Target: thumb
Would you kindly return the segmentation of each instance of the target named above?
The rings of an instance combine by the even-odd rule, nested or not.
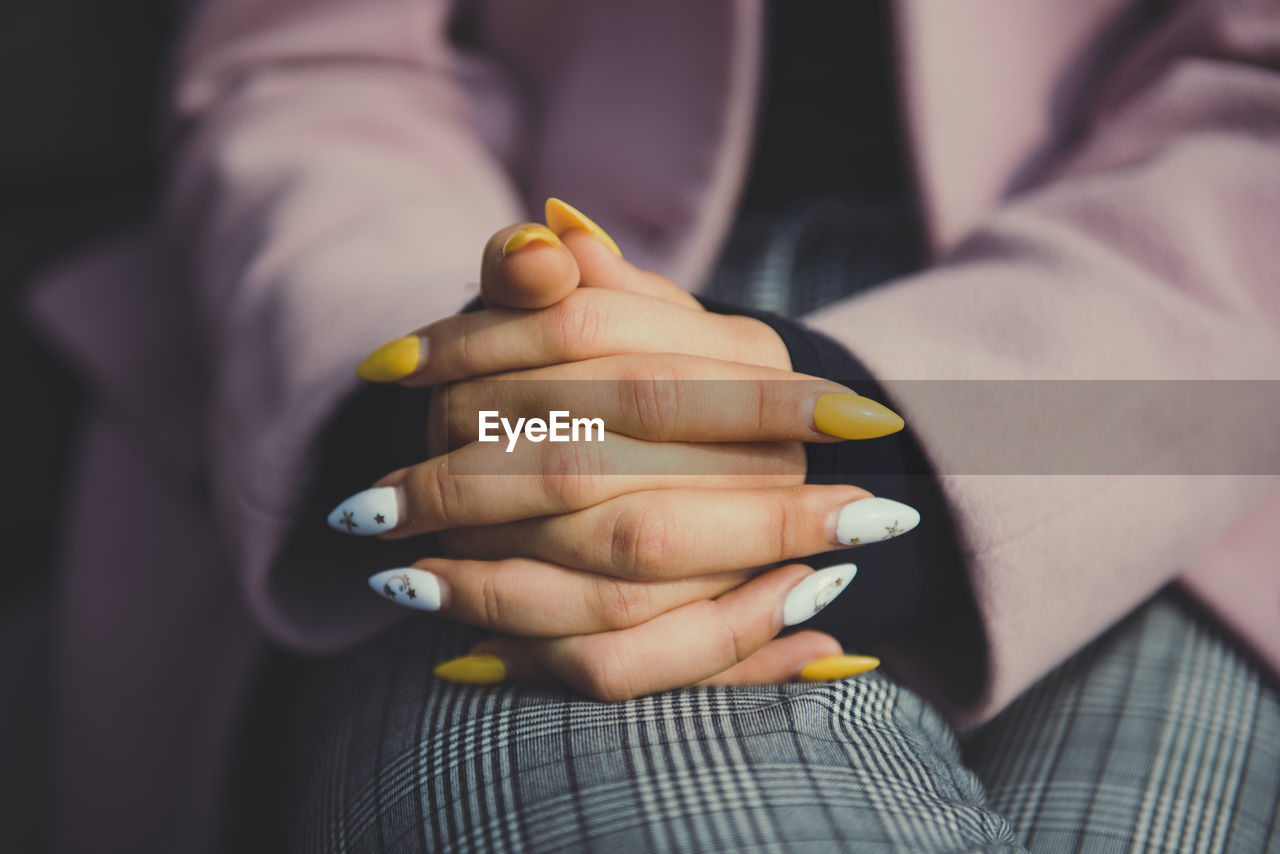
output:
[[[580,274],[576,259],[555,233],[545,226],[535,223],[517,223],[495,232],[486,243],[481,269],[480,293],[485,306],[519,309],[538,309],[557,303],[579,286]]]

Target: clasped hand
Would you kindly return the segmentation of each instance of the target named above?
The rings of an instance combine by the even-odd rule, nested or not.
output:
[[[837,384],[792,372],[786,347],[770,326],[752,318],[711,313],[667,279],[627,263],[599,227],[567,206],[548,203],[550,229],[526,222],[499,231],[486,244],[481,277],[482,310],[441,320],[376,350],[360,367],[365,379],[434,389],[429,426],[430,460],[390,473],[334,509],[329,522],[343,532],[400,538],[436,532],[447,555],[375,574],[373,588],[398,603],[435,612],[498,633],[437,673],[460,681],[561,681],[597,699],[618,700],[691,684],[736,684],[788,681],[813,663],[842,653],[834,637],[809,630],[777,638],[781,630],[813,615],[843,590],[856,572],[851,563],[815,573],[796,558],[895,536],[919,521],[913,510],[850,485],[805,485],[804,443],[882,436],[903,426],[895,413]],[[604,420],[604,441],[477,442],[480,410],[495,411],[513,422],[558,411]],[[874,666],[874,659],[845,659],[839,676]]]

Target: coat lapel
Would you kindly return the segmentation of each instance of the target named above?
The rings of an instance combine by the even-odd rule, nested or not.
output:
[[[1070,2],[1008,2],[1004,0],[967,0],[961,4],[931,0],[898,0],[896,7],[897,48],[906,119],[931,246],[939,255],[959,243],[999,200],[1033,182],[1039,169],[1055,152],[1055,143],[1070,136],[1073,122],[1082,114],[1080,97],[1116,31],[1126,20],[1132,0],[1074,0]]]

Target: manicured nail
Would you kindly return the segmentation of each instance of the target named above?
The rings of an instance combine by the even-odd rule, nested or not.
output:
[[[374,382],[396,382],[414,373],[426,361],[427,339],[416,336],[407,336],[390,341],[384,344],[365,357],[356,370],[357,376],[364,380]]]
[[[556,246],[563,245],[558,236],[547,227],[539,224],[528,224],[519,228],[510,235],[502,247],[502,256],[507,256],[532,243],[541,243],[545,245]]]
[[[471,685],[488,685],[500,683],[506,679],[506,666],[502,660],[493,655],[467,655],[444,662],[436,666],[433,672],[438,678],[452,682]]]
[[[350,496],[333,509],[327,518],[328,525],[335,530],[357,536],[371,536],[393,530],[398,523],[400,512],[399,488],[387,486],[368,489]]]
[[[871,399],[848,393],[827,393],[816,398],[813,411],[813,424],[819,432],[844,439],[868,439],[884,436],[900,431],[904,426],[904,419],[894,411]]]
[[[843,564],[816,571],[799,582],[786,596],[782,605],[782,622],[784,626],[792,626],[810,619],[841,594],[856,574],[857,569],[854,564]]]
[[[409,567],[381,571],[369,577],[368,582],[372,590],[401,605],[424,611],[439,611],[443,605],[447,594],[447,587],[439,577],[430,572]]]
[[[623,256],[616,242],[596,223],[572,206],[557,198],[548,198],[545,203],[545,217],[547,225],[555,234],[561,237],[571,228],[581,228],[602,242],[618,257]]]
[[[862,545],[879,542],[893,538],[912,530],[919,524],[920,514],[914,507],[887,498],[869,497],[848,504],[836,511],[833,525],[828,521],[828,531],[834,528],[835,542],[844,545]]]
[[[851,655],[835,655],[816,660],[802,668],[796,676],[800,681],[811,682],[821,682],[834,681],[861,674],[876,669],[880,664],[880,659],[871,656]]]

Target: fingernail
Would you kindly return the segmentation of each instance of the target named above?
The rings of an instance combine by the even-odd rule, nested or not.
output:
[[[557,235],[547,227],[539,224],[529,224],[521,227],[512,233],[503,245],[502,250],[503,256],[507,256],[532,243],[540,243],[552,246],[561,246],[562,243]]]
[[[384,344],[365,357],[356,370],[357,376],[364,380],[374,382],[395,382],[408,376],[416,371],[426,360],[427,340],[416,336],[406,336],[391,341]]]
[[[847,504],[835,512],[834,526],[829,521],[827,530],[834,528],[835,542],[844,545],[862,545],[879,542],[893,538],[912,530],[918,525],[921,517],[916,509],[903,503],[880,497],[869,497]]]
[[[818,396],[814,403],[813,424],[819,432],[844,439],[866,439],[884,436],[900,431],[905,426],[902,417],[887,407],[871,399],[848,393],[829,393]]]
[[[547,225],[556,235],[562,237],[571,228],[581,228],[602,242],[618,257],[623,256],[616,242],[596,223],[572,206],[557,198],[548,198],[545,203],[545,217]]]
[[[374,591],[403,606],[425,611],[437,611],[441,609],[447,596],[447,587],[439,577],[428,571],[406,567],[386,570],[370,576],[368,580],[369,585]]]
[[[864,673],[876,669],[880,664],[880,659],[871,656],[851,655],[834,655],[814,661],[802,668],[796,676],[800,681],[813,682],[833,681]]]
[[[854,564],[842,564],[816,571],[805,578],[791,590],[785,598],[782,605],[782,622],[784,626],[792,626],[810,619],[841,594],[856,574],[857,569]]]
[[[436,666],[433,672],[438,678],[455,683],[474,685],[487,685],[501,683],[506,677],[506,668],[503,660],[491,655],[467,655],[444,662]]]
[[[330,527],[341,532],[357,536],[371,536],[393,530],[399,522],[399,488],[387,486],[368,489],[350,496],[333,509],[326,519]]]

